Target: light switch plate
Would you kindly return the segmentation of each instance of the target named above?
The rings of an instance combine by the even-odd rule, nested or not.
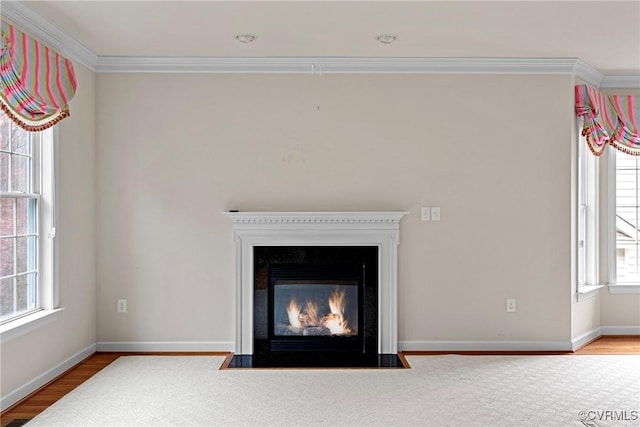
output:
[[[440,207],[432,207],[431,210],[431,220],[434,221],[440,221],[441,216],[440,215]]]
[[[421,210],[421,217],[420,215],[421,221],[431,221],[431,208],[427,207],[422,207]]]

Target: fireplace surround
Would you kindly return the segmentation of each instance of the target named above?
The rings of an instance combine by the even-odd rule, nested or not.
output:
[[[274,352],[301,351],[306,344],[308,353],[342,350],[331,346],[339,341],[350,342],[343,348],[350,352],[364,350],[377,355],[395,355],[397,351],[397,254],[400,220],[407,212],[369,212],[226,212],[231,219],[235,245],[236,323],[235,356],[250,356],[265,352],[260,340],[265,337],[269,350]],[[273,304],[275,298],[292,299],[292,295],[303,291],[314,295],[312,304],[319,304],[321,312],[316,321],[308,321],[309,311],[304,309],[306,302],[300,301],[295,315],[283,313],[279,308],[276,314],[264,304],[265,298]],[[332,296],[346,300],[343,314],[353,318],[343,320],[354,327],[349,334],[335,333],[335,329],[326,325],[327,319],[334,323],[337,315],[327,302]],[[293,258],[283,258],[263,271],[260,266],[269,247],[280,253],[303,253],[308,262],[298,262]],[[369,306],[373,300],[378,310],[368,324],[363,312],[354,317],[354,304],[362,304],[369,291]],[[367,276],[372,288],[362,288],[360,282],[366,278],[358,270],[362,259],[366,259]],[[270,291],[261,296],[255,286],[265,288],[265,282]],[[306,334],[302,342],[296,342],[296,333]],[[340,253],[336,256],[330,256],[332,248]],[[266,315],[256,305],[265,306]],[[330,259],[351,260],[346,263]],[[374,339],[367,339],[367,334],[372,334]]]

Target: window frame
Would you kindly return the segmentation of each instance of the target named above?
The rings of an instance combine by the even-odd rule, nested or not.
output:
[[[577,258],[576,293],[578,302],[596,296],[603,286],[599,282],[600,232],[600,220],[599,209],[601,199],[599,189],[600,165],[597,157],[592,154],[588,148],[585,138],[580,131],[583,125],[581,117],[578,121],[578,147],[577,152],[578,186],[576,199],[577,203],[577,231],[576,248]]]
[[[37,258],[39,306],[36,310],[13,318],[0,325],[0,343],[4,343],[18,336],[22,335],[56,320],[60,311],[59,304],[58,263],[59,242],[56,236],[57,207],[55,203],[58,183],[57,175],[58,167],[58,149],[59,133],[58,126],[43,131],[31,134],[34,154],[37,150],[37,165],[33,165],[35,174],[33,186],[38,188],[37,216],[38,250]]]

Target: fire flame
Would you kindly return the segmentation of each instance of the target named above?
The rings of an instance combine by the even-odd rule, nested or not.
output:
[[[321,323],[320,322],[318,314],[318,309],[317,304],[314,303],[310,301],[309,300],[306,304],[305,309],[307,316],[306,323],[311,326],[317,326]]]
[[[287,311],[289,322],[292,328],[297,329],[303,328],[301,323],[299,319],[301,310],[294,298],[292,298],[287,309]]]
[[[345,300],[346,291],[339,292],[335,289],[329,299],[329,305],[331,313],[324,317],[323,322],[323,326],[331,331],[332,335],[342,335],[351,333],[351,330],[348,326],[348,320],[344,318]]]
[[[327,301],[330,309],[330,313],[320,318],[317,304],[311,301],[306,302],[304,310],[303,311],[294,298],[292,298],[287,309],[287,313],[289,321],[289,328],[298,332],[301,328],[322,327],[328,329],[332,335],[344,335],[349,334],[353,331],[349,328],[348,321],[344,316],[344,312],[346,303],[346,292],[335,289]]]

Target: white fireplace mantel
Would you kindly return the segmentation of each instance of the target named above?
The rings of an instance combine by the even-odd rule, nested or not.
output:
[[[378,299],[379,303],[378,330],[378,354],[397,354],[397,247],[399,243],[399,231],[400,221],[407,212],[387,212],[372,211],[368,212],[225,212],[231,218],[235,242],[236,325],[236,335],[235,350],[236,355],[253,355],[253,342],[254,246],[378,246]]]

